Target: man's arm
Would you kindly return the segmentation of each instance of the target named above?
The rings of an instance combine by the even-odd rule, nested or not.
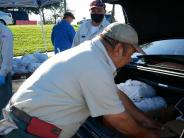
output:
[[[6,76],[10,71],[11,73],[12,68],[13,56],[13,35],[10,30],[7,29],[5,33],[4,35],[3,33],[2,40],[2,62],[0,71],[0,75],[4,76],[5,78]]]
[[[72,47],[74,47],[80,44],[80,30],[78,30],[75,34],[72,45]]]
[[[141,126],[133,119],[129,113],[125,112],[123,112],[123,113],[111,115],[104,115],[103,117],[105,122],[106,121],[109,125],[110,123],[110,126],[114,128],[120,132],[130,137],[141,138],[159,138],[159,137],[156,131],[150,130],[152,129],[145,128]]]
[[[69,30],[68,28],[69,39],[71,44],[72,44],[76,33],[72,25],[68,26]]]
[[[72,47],[78,46],[81,42],[81,32],[83,32],[84,31],[86,27],[85,23],[82,23],[79,27],[75,34],[72,45]]]
[[[135,106],[133,102],[129,99],[127,95],[120,91],[119,90],[118,94],[121,100],[122,101],[126,111],[138,122],[142,124],[144,127],[151,128],[155,128],[159,129],[160,128],[153,120],[148,117],[140,110]]]

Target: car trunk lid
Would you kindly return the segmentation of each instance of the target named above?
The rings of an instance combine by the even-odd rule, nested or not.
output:
[[[181,2],[177,1],[161,1],[157,0],[151,1],[138,0],[140,1],[130,0],[103,0],[104,2],[109,3],[116,4],[120,4],[123,8],[125,15],[126,24],[127,23],[134,27],[137,32],[138,32],[139,38],[139,43],[142,44],[158,40],[169,39],[180,38],[184,38],[184,10],[183,5]]]

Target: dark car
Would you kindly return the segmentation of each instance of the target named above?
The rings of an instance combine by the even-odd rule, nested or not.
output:
[[[160,1],[156,0],[152,1],[134,0],[104,0],[104,2],[114,4],[120,4],[122,7],[122,12],[124,12],[125,18],[126,23],[134,27],[138,33],[139,39],[139,43],[147,54],[146,55],[142,55],[135,53],[132,57],[132,61],[126,66],[118,70],[118,74],[115,78],[115,82],[118,84],[125,81],[129,79],[138,80],[146,83],[152,86],[157,92],[157,94],[165,99],[168,105],[168,109],[165,109],[173,115],[163,114],[163,118],[160,117],[154,118],[163,123],[171,120],[175,120],[178,115],[175,109],[169,107],[174,107],[183,96],[184,98],[184,17],[183,4],[178,1]],[[74,137],[85,138],[119,138],[124,136],[116,131],[106,127],[103,125],[102,117],[96,118],[89,118],[85,123],[79,130]],[[184,108],[184,102],[179,106]],[[180,135],[174,136],[178,138],[181,136]]]

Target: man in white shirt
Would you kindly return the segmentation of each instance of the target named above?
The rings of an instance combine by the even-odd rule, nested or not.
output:
[[[12,95],[12,90],[11,73],[12,68],[13,52],[13,36],[11,32],[4,24],[0,23],[0,110],[5,107],[9,100]]]
[[[105,8],[105,4],[100,1],[102,0],[94,0],[96,1],[92,1],[90,5],[90,9],[91,19],[86,21],[80,25],[79,29],[75,35],[72,46],[74,47],[87,40],[90,40],[103,31],[105,27],[109,25],[109,23],[104,17],[106,12]]]
[[[158,138],[156,131],[157,125],[150,119],[144,115],[141,111],[136,108],[130,100],[123,92],[119,91],[114,81],[114,77],[116,74],[116,69],[126,65],[130,60],[132,54],[136,51],[144,52],[137,46],[138,42],[137,34],[131,26],[119,23],[113,23],[107,27],[101,35],[89,41],[84,42],[79,46],[60,53],[51,58],[42,64],[34,73],[19,89],[12,98],[9,104],[7,105],[6,110],[10,114],[10,117],[14,116],[13,120],[18,126],[21,121],[27,120],[25,116],[19,111],[12,109],[13,107],[25,112],[27,114],[38,118],[47,123],[53,124],[62,130],[57,137],[64,138],[72,137],[89,116],[96,117],[103,116],[105,121],[111,126],[121,132],[129,136],[139,138]],[[42,123],[42,128],[24,131],[19,126],[19,130],[25,134],[21,137],[29,138],[31,134],[42,136],[49,131],[45,131],[44,123]],[[39,125],[38,121],[29,123],[28,128]],[[14,130],[12,133],[18,132],[18,130]],[[20,120],[17,123],[17,118]]]

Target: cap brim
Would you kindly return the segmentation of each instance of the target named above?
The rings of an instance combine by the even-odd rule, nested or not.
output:
[[[142,54],[145,55],[147,54],[143,51],[143,49],[136,45],[133,45],[137,52]]]
[[[95,6],[91,6],[90,9],[97,8],[104,8],[106,7],[101,7]]]

